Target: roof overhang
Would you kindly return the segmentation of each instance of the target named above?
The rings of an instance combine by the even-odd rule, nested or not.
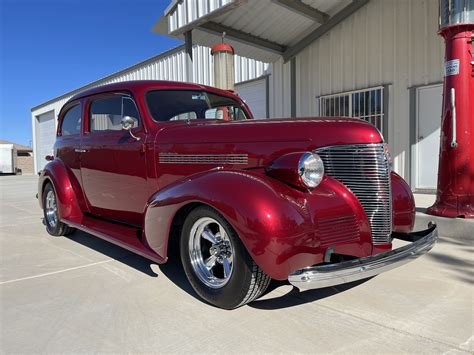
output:
[[[226,42],[231,44],[239,55],[256,59],[266,62],[273,62],[283,57],[285,63],[327,32],[366,4],[370,0],[261,0],[257,1],[247,0],[227,0],[209,1],[197,0],[172,0],[164,14],[153,27],[151,31],[173,37],[183,39],[185,33],[192,30],[192,41],[197,44],[211,46],[221,41],[222,33],[226,33]]]

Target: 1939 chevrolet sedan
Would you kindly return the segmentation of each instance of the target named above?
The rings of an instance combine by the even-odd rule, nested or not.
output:
[[[232,92],[200,85],[161,81],[135,81],[102,86],[80,93],[66,103],[60,113],[54,154],[40,175],[38,196],[47,230],[53,236],[67,235],[77,228],[109,241],[159,263],[167,262],[170,241],[179,239],[181,261],[188,279],[195,291],[206,301],[221,308],[232,309],[252,301],[263,294],[271,279],[286,280],[300,289],[320,288],[367,278],[398,266],[429,251],[438,238],[434,223],[425,230],[413,233],[415,210],[413,195],[403,179],[391,171],[388,150],[378,130],[364,121],[350,118],[254,119],[247,105]],[[412,242],[392,251],[393,237]]]

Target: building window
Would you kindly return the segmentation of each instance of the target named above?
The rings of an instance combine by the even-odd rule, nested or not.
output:
[[[319,99],[320,114],[323,116],[345,116],[363,119],[364,120],[372,124],[384,135],[387,133],[384,130],[384,119],[385,115],[384,108],[384,87],[375,87],[366,89],[341,93],[322,96]]]

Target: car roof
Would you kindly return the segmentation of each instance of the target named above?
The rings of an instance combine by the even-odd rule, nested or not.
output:
[[[102,93],[116,91],[134,91],[138,89],[158,89],[162,88],[171,89],[204,90],[214,92],[218,94],[230,96],[237,96],[231,91],[218,89],[213,87],[197,84],[173,81],[157,80],[139,80],[135,81],[126,81],[110,84],[98,86],[81,92],[73,96],[68,102],[92,95]]]

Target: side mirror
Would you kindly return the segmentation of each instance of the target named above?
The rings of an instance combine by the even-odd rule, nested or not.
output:
[[[132,117],[128,116],[124,116],[121,121],[122,129],[129,131],[135,126],[135,121]]]
[[[135,121],[132,117],[128,116],[124,116],[121,121],[121,125],[123,130],[127,130],[131,136],[132,137],[136,140],[139,141],[140,139],[140,137],[136,137],[132,132],[132,128],[133,129],[135,125]]]

